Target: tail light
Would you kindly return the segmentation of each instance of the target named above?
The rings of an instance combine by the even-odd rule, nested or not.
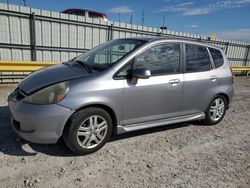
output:
[[[103,17],[104,21],[108,21],[108,19],[106,15],[104,13]]]

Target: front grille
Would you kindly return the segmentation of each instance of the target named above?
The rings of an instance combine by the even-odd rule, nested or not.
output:
[[[13,119],[12,122],[14,128],[18,131],[22,130],[20,128],[20,122],[17,121]]]

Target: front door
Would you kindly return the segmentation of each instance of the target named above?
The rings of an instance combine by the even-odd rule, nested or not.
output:
[[[180,44],[176,43],[164,43],[152,47],[143,52],[134,59],[134,69],[143,67],[149,69],[151,72],[151,77],[147,79],[138,79],[138,83],[131,83],[131,79],[124,80],[124,91],[123,114],[123,125],[128,125],[164,119],[179,116],[180,114],[181,103],[183,84],[183,75],[180,71],[181,59]]]

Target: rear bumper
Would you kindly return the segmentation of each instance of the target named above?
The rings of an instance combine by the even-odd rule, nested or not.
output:
[[[15,132],[22,138],[28,141],[35,143],[45,143],[47,144],[56,143],[62,135],[64,127],[68,119],[74,111],[65,107],[56,104],[46,105],[40,105],[28,104],[21,101],[17,102],[9,101],[9,107],[11,112],[11,116],[12,126]]]

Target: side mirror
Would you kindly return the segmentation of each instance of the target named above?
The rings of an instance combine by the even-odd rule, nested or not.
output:
[[[148,79],[151,75],[151,73],[149,69],[143,68],[139,68],[135,69],[132,73],[132,76],[139,79]]]

